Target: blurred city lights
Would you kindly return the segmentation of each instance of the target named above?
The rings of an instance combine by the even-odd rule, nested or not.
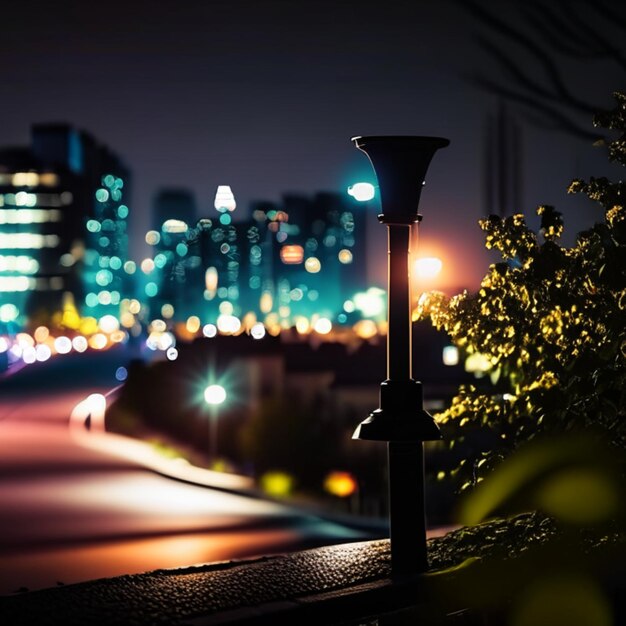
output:
[[[77,352],[81,353],[87,350],[88,346],[88,342],[86,338],[82,335],[78,335],[72,339],[72,346]]]
[[[326,318],[319,318],[314,325],[314,329],[317,333],[322,335],[330,333],[332,329],[332,324],[330,320]]]
[[[251,327],[250,331],[250,335],[255,339],[262,339],[266,334],[265,326],[261,323],[256,323]]]
[[[212,338],[216,336],[217,334],[217,327],[213,324],[205,324],[202,330],[204,336],[208,338]]]
[[[118,381],[122,382],[126,380],[128,376],[128,372],[126,368],[127,367],[121,366],[119,367],[118,367],[115,373],[115,377]]]
[[[117,318],[113,315],[107,314],[101,318],[98,322],[98,326],[102,332],[109,334],[119,329],[119,322]]]
[[[327,475],[324,481],[324,489],[329,493],[338,497],[350,497],[357,489],[357,484],[355,479],[349,472],[333,471]]]
[[[58,336],[54,341],[54,347],[56,351],[60,354],[65,354],[69,353],[72,349],[72,341],[68,337],[62,336]]]
[[[166,352],[166,356],[168,360],[173,361],[177,359],[179,354],[178,351],[175,347],[169,347]]]

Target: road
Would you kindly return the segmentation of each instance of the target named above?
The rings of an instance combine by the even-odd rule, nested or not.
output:
[[[95,355],[78,355],[31,366],[0,383],[0,594],[5,595],[21,589],[35,589],[117,575],[184,566],[368,538],[364,533],[273,502],[176,481],[158,474],[126,455],[115,453],[117,444],[95,447],[86,443],[84,434],[78,438],[68,426],[71,409],[89,393],[106,390],[115,384],[114,370],[127,359],[123,352]]]

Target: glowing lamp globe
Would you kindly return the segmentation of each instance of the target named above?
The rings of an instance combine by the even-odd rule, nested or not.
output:
[[[225,389],[220,385],[210,385],[205,389],[204,394],[204,398],[207,404],[214,405],[219,405],[223,403],[226,399],[227,395]]]
[[[352,196],[356,201],[361,202],[366,202],[374,198],[375,194],[375,188],[372,184],[365,182],[359,182],[349,187],[347,191],[348,195]]]

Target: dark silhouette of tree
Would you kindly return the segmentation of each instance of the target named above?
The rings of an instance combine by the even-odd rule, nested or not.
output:
[[[626,78],[626,5],[622,3],[611,3],[606,0],[536,1],[495,3],[478,0],[451,0],[470,14],[481,30],[474,35],[478,45],[496,65],[497,73],[490,72],[484,67],[468,76],[471,82],[486,91],[522,107],[526,118],[536,126],[560,131],[587,141],[600,139],[600,135],[588,129],[585,120],[602,108],[598,102],[594,102],[577,86],[583,66],[587,69],[592,62],[596,72],[620,69]]]

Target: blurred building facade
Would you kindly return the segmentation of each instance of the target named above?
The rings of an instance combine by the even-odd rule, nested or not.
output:
[[[65,124],[42,124],[32,126],[31,146],[0,150],[0,322],[4,327],[21,326],[28,320],[46,322],[52,316],[68,313],[73,319],[82,308],[95,317],[108,308],[118,306],[128,282],[123,269],[128,257],[126,226],[128,208],[122,204],[122,189],[127,192],[130,174],[118,157],[88,134]]]

